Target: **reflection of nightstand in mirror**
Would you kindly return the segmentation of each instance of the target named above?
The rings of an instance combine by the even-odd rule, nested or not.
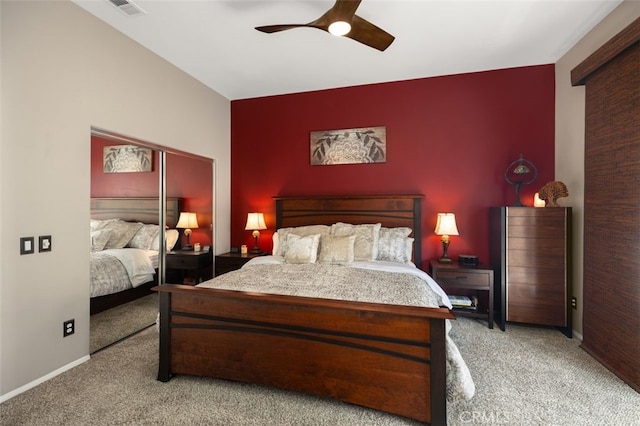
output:
[[[483,265],[471,266],[463,266],[456,262],[450,263],[441,263],[437,260],[430,260],[430,274],[435,281],[443,288],[448,295],[465,295],[467,292],[483,302],[481,305],[474,305],[467,307],[458,307],[454,306],[454,312],[456,315],[467,316],[486,319],[488,323],[488,327],[492,330],[494,321],[494,272],[492,268]],[[499,324],[502,330],[504,326]],[[485,298],[481,297],[484,292]]]
[[[239,269],[246,263],[250,260],[255,257],[266,255],[266,253],[261,253],[257,254],[251,253],[246,254],[236,253],[224,253],[226,254],[216,255],[215,258],[215,277],[225,273],[235,270]]]
[[[211,252],[181,251],[172,251],[166,253],[166,265],[167,275],[166,279],[167,283],[190,284],[194,285],[212,278],[213,274],[213,257]]]

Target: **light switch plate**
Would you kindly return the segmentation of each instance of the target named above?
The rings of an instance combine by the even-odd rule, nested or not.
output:
[[[21,255],[34,253],[35,249],[34,244],[34,237],[21,237],[20,240],[20,253]]]
[[[51,251],[52,247],[52,240],[50,235],[46,235],[48,236],[39,236],[39,252],[47,252]]]

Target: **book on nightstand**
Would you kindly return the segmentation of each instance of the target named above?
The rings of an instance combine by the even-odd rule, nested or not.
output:
[[[477,298],[465,296],[449,295],[449,298],[453,307],[457,308],[476,309],[477,305]]]

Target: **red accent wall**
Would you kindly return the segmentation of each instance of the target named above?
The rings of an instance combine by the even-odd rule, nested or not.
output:
[[[212,162],[195,159],[191,157],[168,153],[166,169],[167,197],[180,197],[184,199],[182,207],[183,211],[192,211],[197,213],[199,228],[192,230],[191,243],[199,242],[203,245],[212,245],[213,197]],[[91,159],[91,197],[158,197],[159,190],[158,152],[154,150],[152,172],[142,173],[103,173],[103,146],[119,145],[114,141],[92,136]]]
[[[515,189],[504,180],[504,170],[521,154],[537,166],[539,175],[535,183],[521,187],[521,198],[524,205],[532,205],[533,194],[554,176],[554,108],[555,86],[553,65],[543,65],[302,93],[232,101],[231,130],[231,245],[252,244],[250,232],[244,230],[247,212],[263,211],[269,229],[261,233],[260,247],[270,252],[275,216],[273,195],[339,194],[424,194],[422,223],[423,227],[423,267],[429,258],[440,257],[442,249],[440,239],[433,233],[437,212],[455,212],[460,235],[451,238],[450,255],[477,254],[482,262],[488,262],[488,210],[490,206],[511,205],[515,202]],[[348,165],[310,166],[310,131],[354,128],[386,125],[387,143],[387,159],[385,163]]]

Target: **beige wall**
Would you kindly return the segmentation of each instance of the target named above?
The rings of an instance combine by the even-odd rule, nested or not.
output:
[[[40,380],[85,360],[89,352],[89,260],[90,130],[92,126],[215,159],[215,201],[216,251],[227,251],[229,243],[230,182],[230,105],[229,101],[68,1],[2,1],[0,5],[1,68],[0,195],[0,401],[10,397]],[[53,251],[19,256],[19,237],[52,235]],[[76,334],[62,339],[62,322],[72,318],[76,319]]]
[[[572,87],[570,80],[570,71],[596,50],[640,16],[640,1],[632,1],[626,0],[591,31],[556,63],[556,150],[555,154],[556,168],[555,173],[556,179],[562,181],[567,185],[570,195],[567,199],[561,199],[560,202],[573,208],[573,296],[577,297],[578,309],[573,312],[573,328],[577,333],[582,334],[583,269],[584,186],[584,133],[585,123],[584,119],[585,99],[584,86]]]

